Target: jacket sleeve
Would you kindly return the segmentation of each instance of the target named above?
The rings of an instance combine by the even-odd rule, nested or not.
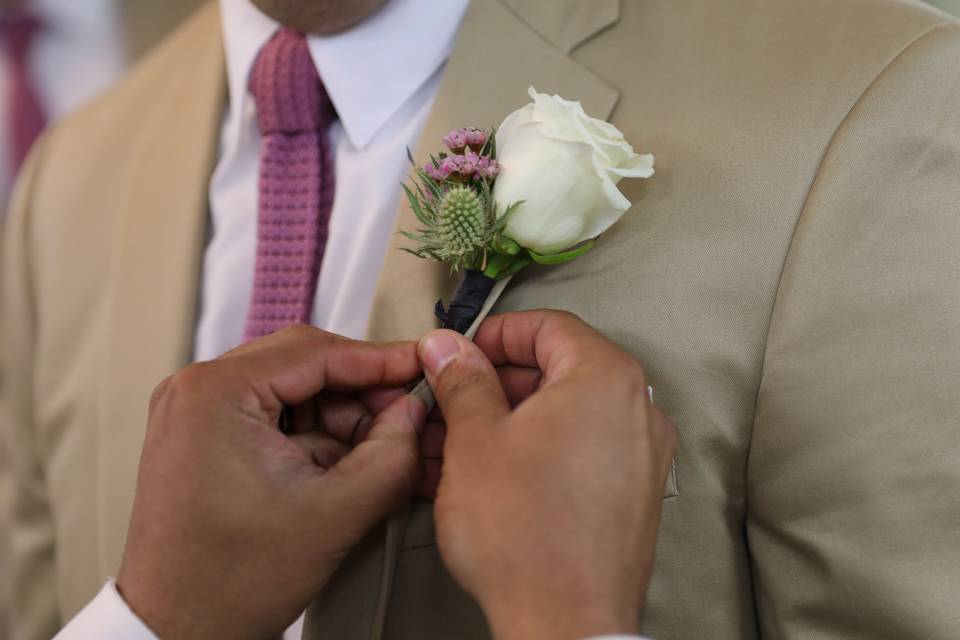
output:
[[[10,527],[13,594],[12,626],[14,640],[37,640],[53,637],[60,625],[54,575],[54,526],[48,498],[38,440],[33,427],[33,349],[36,325],[31,284],[31,245],[34,241],[30,227],[30,215],[34,186],[41,169],[44,143],[41,137],[22,170],[5,225],[2,272],[3,286],[0,327],[2,334],[2,424],[12,462],[13,510]]]
[[[960,25],[942,24],[919,37],[894,58],[861,97],[833,138],[811,189],[785,262],[770,326],[747,467],[747,531],[759,621],[764,638],[918,639],[955,637],[960,620],[960,176]]]

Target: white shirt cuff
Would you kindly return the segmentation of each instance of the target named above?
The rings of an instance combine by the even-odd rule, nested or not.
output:
[[[150,631],[129,607],[118,592],[115,582],[111,578],[95,598],[82,610],[56,635],[54,640],[86,640],[93,637],[99,640],[158,640],[154,633]]]
[[[151,632],[129,607],[118,592],[115,581],[111,579],[104,586],[95,598],[89,603],[55,636],[54,640],[86,640],[90,638],[101,640],[158,640],[157,636]],[[584,640],[648,640],[640,636],[632,635],[607,635],[590,638]]]

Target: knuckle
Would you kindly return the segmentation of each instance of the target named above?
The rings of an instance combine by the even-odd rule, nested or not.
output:
[[[628,393],[632,396],[647,398],[647,376],[644,368],[640,361],[624,352],[620,352],[619,356],[611,371],[615,371],[618,378],[624,381],[627,386]]]
[[[149,413],[153,414],[161,404],[166,396],[168,388],[174,376],[168,376],[161,381],[154,389],[151,395],[149,403]]]
[[[552,309],[550,310],[543,310],[543,324],[547,326],[551,326],[556,330],[560,332],[570,332],[580,327],[588,327],[589,325],[580,317],[572,312],[565,310]]]
[[[278,332],[282,337],[294,340],[310,340],[314,339],[323,332],[315,327],[305,324],[293,324],[282,329]]]
[[[546,318],[551,321],[563,324],[571,324],[576,323],[581,324],[585,324],[583,320],[576,314],[568,310],[554,309],[550,309],[543,312]]]
[[[186,367],[167,379],[163,394],[164,399],[178,401],[204,393],[211,381],[215,379],[215,375],[212,370],[216,367],[212,362],[198,362]]]

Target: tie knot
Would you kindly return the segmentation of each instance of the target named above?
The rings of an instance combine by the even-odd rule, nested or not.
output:
[[[6,9],[0,13],[0,34],[11,56],[16,59],[25,59],[36,34],[42,29],[43,24],[39,17],[31,12],[21,8]]]
[[[323,86],[311,57],[305,37],[300,33],[290,29],[281,29],[263,48],[259,53],[250,76],[250,89],[256,103],[258,123],[262,134],[281,133],[293,133],[324,130],[335,116],[333,107]]]

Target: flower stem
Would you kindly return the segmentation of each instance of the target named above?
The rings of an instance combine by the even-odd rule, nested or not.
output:
[[[514,259],[514,256],[498,254],[494,254],[489,259],[483,273],[486,276],[494,280],[498,280],[500,277],[502,272],[510,266]]]

